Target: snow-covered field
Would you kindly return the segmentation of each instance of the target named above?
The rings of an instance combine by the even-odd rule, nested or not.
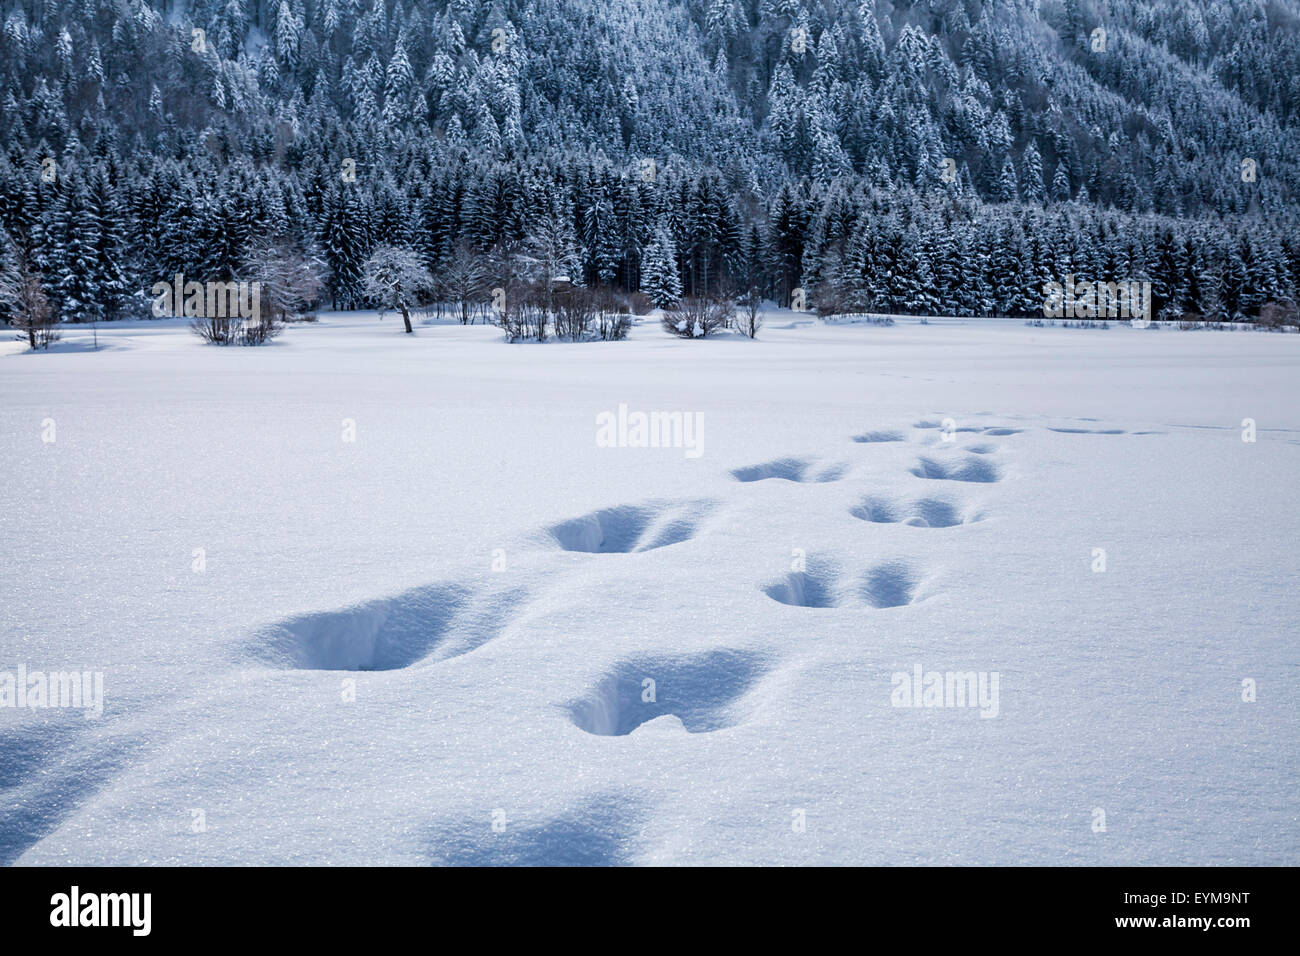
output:
[[[1294,864],[1300,861],[1297,629],[1300,618],[1300,337],[1254,333],[1035,329],[1008,320],[835,327],[775,312],[758,340],[675,341],[647,321],[625,343],[506,345],[493,327],[425,326],[405,337],[395,316],[329,315],[261,350],[205,347],[176,322],[100,328],[100,352],[82,350],[90,330],[70,332],[52,355],[0,344],[0,433],[6,501],[0,512],[0,671],[102,671],[104,714],[0,706],[0,861],[26,864],[445,863],[844,864]],[[699,449],[599,447],[597,418],[626,411],[699,414]],[[916,672],[976,672],[987,694],[982,707],[894,707]]]

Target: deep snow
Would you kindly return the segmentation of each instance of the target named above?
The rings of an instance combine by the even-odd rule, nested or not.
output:
[[[393,316],[329,315],[260,350],[210,348],[172,321],[100,328],[101,352],[85,351],[77,329],[50,355],[0,343],[0,435],[7,503],[0,511],[0,669],[103,671],[104,715],[0,707],[0,863],[397,863],[1296,864],[1297,642],[1300,517],[1300,336],[1255,333],[1036,329],[1009,320],[836,326],[777,312],[757,340],[676,341],[647,321],[624,343],[506,345],[495,328],[428,325],[405,337]],[[892,674],[922,670],[998,673],[997,716],[972,708],[892,707]],[[703,451],[596,446],[596,417],[625,405],[632,411],[699,413]],[[1256,681],[1258,700],[1243,702],[1243,679]],[[1257,441],[1242,441],[1244,418],[1256,421]]]

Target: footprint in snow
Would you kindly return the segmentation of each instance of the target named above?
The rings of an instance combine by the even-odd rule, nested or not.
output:
[[[946,480],[983,483],[990,483],[1000,481],[1002,477],[1001,469],[993,462],[977,455],[967,455],[955,460],[934,458],[922,456],[911,470],[911,474],[921,478],[932,480]]]
[[[590,553],[623,553],[648,551],[690,540],[695,535],[699,525],[717,506],[717,501],[702,499],[675,503],[653,502],[643,505],[623,505],[599,510],[555,525],[548,529],[549,536],[565,550]]]
[[[475,589],[456,583],[434,583],[340,609],[297,615],[259,630],[246,647],[251,658],[280,669],[375,671],[403,669],[423,660],[442,660],[468,653],[499,636],[527,595],[522,588]]]
[[[886,561],[866,570],[856,585],[844,574],[838,562],[827,556],[808,556],[805,570],[788,572],[786,576],[762,587],[763,592],[774,601],[791,606],[811,608],[832,608],[859,603],[875,608],[890,608],[915,603],[922,578],[920,570],[905,561]]]
[[[739,702],[753,688],[769,667],[761,655],[745,651],[721,649],[699,654],[679,656],[643,656],[618,662],[583,695],[566,706],[573,725],[590,734],[602,736],[625,736],[650,721],[657,721],[655,729],[668,734],[677,724],[688,733],[707,733],[731,726],[740,720]]]
[[[850,510],[850,514],[860,520],[876,523],[899,523],[916,527],[945,528],[981,520],[980,514],[965,515],[956,503],[945,499],[928,497],[905,500],[892,500],[877,496],[868,496]]]
[[[834,481],[842,478],[847,469],[846,465],[840,464],[831,465],[819,470],[815,468],[815,461],[810,459],[790,458],[782,458],[761,464],[735,469],[731,473],[736,480],[746,483],[771,479],[778,479],[801,483],[809,482],[822,483]]]

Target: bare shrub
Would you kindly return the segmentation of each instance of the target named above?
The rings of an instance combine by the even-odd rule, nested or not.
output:
[[[555,306],[554,321],[556,337],[573,341],[580,341],[586,338],[589,330],[594,324],[597,312],[597,293],[583,287],[571,287],[553,292]]]
[[[653,310],[654,305],[650,297],[645,293],[640,291],[636,291],[624,297],[631,313],[636,316],[644,316],[649,314]]]
[[[1287,327],[1300,325],[1300,308],[1294,301],[1288,300],[1266,302],[1260,309],[1256,325],[1268,329],[1279,329]]]
[[[496,316],[495,321],[511,342],[527,340],[542,342],[551,336],[566,341],[617,340],[625,338],[632,325],[630,316],[621,310],[618,297],[609,290],[587,288],[537,279],[532,281],[517,281],[504,290],[504,307]],[[553,302],[553,310],[546,305]]]
[[[265,344],[281,334],[285,325],[272,314],[268,312],[255,319],[246,320],[243,324],[239,334],[238,343],[247,346],[255,346]]]
[[[196,316],[191,322],[191,330],[204,341],[210,344],[228,345],[235,343],[242,320],[237,316],[214,316]]]
[[[601,339],[608,341],[616,341],[625,339],[632,326],[632,321],[628,315],[616,312],[599,311],[597,321],[597,330]]]
[[[255,346],[265,344],[283,332],[284,325],[271,312],[267,312],[246,319],[239,316],[196,316],[191,323],[191,330],[208,344]]]
[[[32,350],[48,349],[59,337],[54,311],[44,291],[39,273],[30,264],[20,250],[11,245],[0,265],[0,302],[8,311],[10,324],[20,330]]]
[[[682,338],[703,338],[726,326],[734,312],[734,307],[731,302],[714,298],[695,297],[682,298],[677,305],[664,311],[662,321],[664,329],[670,333]]]
[[[504,308],[497,316],[496,322],[503,330],[508,341],[513,342],[525,340],[546,341],[550,319],[543,302],[545,295],[529,283],[517,282],[505,290]]]
[[[737,319],[738,328],[744,334],[752,339],[756,337],[762,323],[761,310],[761,296],[757,288],[751,288],[740,300],[738,304],[739,308]]]
[[[602,340],[609,341],[625,339],[632,325],[630,305],[626,296],[616,294],[609,290],[601,289],[593,293],[594,318],[595,324],[594,332]]]

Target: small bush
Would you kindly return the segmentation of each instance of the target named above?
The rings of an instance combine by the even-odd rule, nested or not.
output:
[[[556,337],[573,341],[582,341],[587,337],[588,331],[595,324],[597,312],[605,310],[599,308],[597,300],[601,298],[600,294],[581,287],[571,287],[556,293],[555,298],[555,309],[554,324]]]
[[[1263,328],[1270,329],[1281,329],[1288,326],[1295,326],[1300,325],[1300,309],[1295,302],[1288,300],[1266,302],[1260,309],[1258,319],[1256,324]]]
[[[636,291],[625,297],[629,308],[632,314],[638,316],[644,316],[649,314],[654,308],[653,302],[645,292]]]
[[[508,342],[528,340],[546,341],[550,320],[544,304],[545,294],[526,283],[518,282],[505,288],[505,307],[497,316],[497,324],[504,332]]]
[[[541,342],[552,336],[560,340],[576,342],[601,340],[612,341],[624,339],[632,326],[632,320],[618,296],[608,290],[558,284],[549,290],[543,283],[518,281],[505,289],[505,309],[497,315],[496,322],[510,342],[529,340]],[[553,305],[553,310],[547,307],[548,299]]]
[[[662,320],[663,328],[671,334],[683,338],[703,338],[726,326],[734,313],[734,306],[730,301],[699,297],[689,297],[681,300],[676,306],[664,311]]]
[[[242,320],[236,317],[196,317],[191,323],[191,330],[207,343],[223,345],[234,344]]]
[[[238,343],[249,346],[263,345],[280,335],[284,328],[284,324],[269,316],[265,316],[258,321],[244,323]]]
[[[602,340],[613,341],[625,339],[632,325],[631,318],[627,314],[605,312],[603,311],[598,314],[597,330]]]
[[[264,315],[256,319],[245,320],[238,317],[197,317],[191,323],[191,330],[208,344],[257,346],[265,344],[279,335],[285,326],[271,315]]]

